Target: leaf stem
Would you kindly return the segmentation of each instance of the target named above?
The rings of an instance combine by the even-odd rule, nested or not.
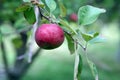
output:
[[[74,80],[78,80],[77,76],[78,72],[78,68],[79,62],[80,58],[79,60],[79,54],[77,52],[78,49],[77,48],[78,46],[76,42],[75,45],[75,57],[74,70]]]

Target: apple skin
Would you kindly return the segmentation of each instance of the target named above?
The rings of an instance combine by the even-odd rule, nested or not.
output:
[[[78,19],[77,15],[74,13],[73,12],[70,16],[70,20],[76,22]]]
[[[54,49],[58,47],[63,43],[64,39],[64,31],[63,30],[59,25],[55,24],[41,24],[43,25],[39,26],[35,33],[35,40],[39,47],[43,48],[44,49],[49,49],[47,50],[51,49]]]

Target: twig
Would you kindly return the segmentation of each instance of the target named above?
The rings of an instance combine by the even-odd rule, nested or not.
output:
[[[17,69],[19,73],[18,72],[19,78],[23,77],[26,72],[27,74],[27,71],[29,68],[34,62],[39,53],[40,53],[41,49],[39,48],[32,57],[32,59],[31,63],[26,62],[26,61],[22,63],[20,67],[18,68],[20,69]]]
[[[39,7],[38,10],[39,8],[40,17],[42,18],[43,16],[46,20],[50,21],[50,18],[46,16],[41,12],[42,8]]]
[[[31,64],[32,66],[32,64],[42,49],[39,48],[32,57],[32,59],[31,63],[26,62],[22,64],[24,65],[21,67],[21,74],[22,76],[24,72],[25,73],[28,69],[30,66]]]
[[[53,23],[58,24],[56,22],[52,21],[52,17],[50,16],[45,16],[42,12],[43,9],[39,7],[40,18],[41,17],[42,19],[42,17],[49,21],[51,23]],[[45,11],[48,13],[46,10]]]

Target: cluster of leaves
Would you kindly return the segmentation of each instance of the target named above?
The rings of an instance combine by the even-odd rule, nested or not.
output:
[[[15,11],[15,9],[19,4],[20,6],[21,1],[9,0],[0,0],[0,8],[1,6],[0,11],[1,11],[0,16],[0,24],[6,22],[4,21],[8,21],[12,23],[14,23],[17,19],[18,21],[18,17],[21,15],[19,13],[18,15]]]
[[[80,7],[78,11],[78,17],[77,28],[74,29],[64,18],[65,17],[67,13],[65,12],[67,12],[65,7],[61,1],[59,0],[58,0],[60,9],[59,19],[58,17],[57,19],[53,13],[56,8],[56,2],[53,0],[45,0],[45,4],[42,3],[44,2],[37,3],[37,6],[45,12],[47,6],[48,9],[49,7],[49,12],[47,12],[50,19],[47,19],[52,21],[49,21],[57,24],[60,24],[63,29],[64,29],[66,38],[68,42],[68,48],[71,54],[75,53],[76,52],[75,45],[76,43],[79,47],[79,44],[85,51],[87,47],[86,43],[87,44],[90,41],[94,39],[100,34],[97,32],[95,32],[91,34],[85,33],[80,30],[80,26],[85,26],[91,24],[96,21],[98,17],[100,14],[105,12],[105,10],[103,9],[98,8],[88,5]],[[30,4],[29,0],[23,0],[28,3],[26,3],[19,7],[18,7],[16,11],[19,12],[23,12],[26,19],[30,24],[34,24],[35,20],[36,21],[33,7],[31,3]],[[97,80],[98,76],[98,74],[95,66],[94,63],[87,58],[87,60],[90,67],[92,71],[93,75],[95,78]],[[80,61],[78,65],[77,78],[78,78],[81,72],[82,68],[82,59],[79,53],[77,51],[77,53],[79,57]],[[80,40],[78,39],[83,39],[85,43],[82,46]],[[98,42],[96,41],[100,39],[99,38],[93,41],[93,43],[96,42]],[[45,13],[41,13],[43,17],[45,14]],[[87,55],[85,56],[87,57]]]
[[[27,22],[32,25],[33,24],[36,22],[36,17],[35,13],[34,8],[36,5],[39,9],[39,12],[41,16],[40,19],[41,19],[41,23],[44,23],[48,21],[51,23],[55,23],[60,25],[63,29],[65,33],[66,38],[68,43],[68,48],[71,54],[75,54],[74,53],[78,55],[79,61],[77,66],[78,68],[76,74],[76,78],[79,80],[79,77],[81,73],[82,69],[82,58],[80,53],[78,52],[77,47],[80,46],[84,50],[86,54],[86,58],[93,74],[96,80],[98,79],[98,75],[97,70],[94,63],[87,58],[86,47],[87,49],[87,44],[92,42],[93,43],[99,42],[101,39],[98,32],[88,33],[84,32],[81,30],[81,26],[85,26],[91,24],[96,21],[98,17],[100,14],[105,12],[105,10],[103,9],[88,5],[80,7],[78,11],[77,17],[78,15],[78,20],[74,29],[70,24],[65,18],[67,14],[67,10],[62,2],[63,1],[57,0],[57,2],[53,0],[44,0],[43,2],[40,0],[39,2],[36,0],[23,0],[24,2],[23,4],[19,6],[16,10],[16,12],[23,12],[23,14]],[[57,5],[58,2],[59,6],[59,10],[60,10],[59,16],[54,15],[54,11],[56,10]],[[46,21],[43,20],[46,19]],[[23,22],[22,20],[21,22]]]

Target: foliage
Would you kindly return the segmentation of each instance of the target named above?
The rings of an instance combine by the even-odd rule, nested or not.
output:
[[[6,30],[3,26],[0,29],[0,37],[4,37],[5,35],[9,35],[9,33],[13,33],[18,32],[18,34],[20,37],[21,38],[13,39],[13,44],[16,44],[18,41],[18,45],[17,45],[13,47],[17,48],[16,53],[17,51],[17,56],[15,57],[20,57],[20,59],[22,54],[22,56],[22,60],[18,60],[19,63],[20,61],[20,64],[26,60],[26,55],[28,55],[30,55],[26,53],[27,51],[29,52],[26,46],[28,46],[27,41],[32,34],[35,34],[30,31],[31,29],[31,25],[35,25],[33,24],[37,21],[34,8],[35,6],[39,8],[39,13],[40,15],[39,20],[40,18],[39,24],[48,23],[55,23],[60,25],[64,31],[68,44],[68,49],[70,53],[71,54],[78,54],[80,62],[78,60],[77,70],[78,71],[73,74],[78,74],[74,76],[78,79],[76,80],[80,80],[79,78],[82,71],[82,58],[80,53],[78,52],[76,53],[76,50],[80,49],[77,47],[81,47],[87,55],[86,51],[89,43],[95,43],[104,41],[99,36],[99,32],[96,31],[91,34],[87,32],[83,31],[82,31],[81,27],[86,28],[84,27],[93,23],[97,20],[101,13],[105,13],[105,11],[104,9],[89,5],[85,5],[84,4],[88,4],[89,2],[86,0],[80,0],[82,1],[76,0],[72,1],[73,3],[73,5],[71,5],[69,0],[40,0],[40,2],[27,0],[23,0],[23,4],[21,6],[19,3],[22,3],[18,1],[14,2],[12,6],[13,6],[12,8],[9,8],[7,7],[12,7],[11,6],[7,4],[12,4],[12,3],[13,2],[9,3],[8,2],[1,6],[3,7],[2,10],[3,13],[1,15],[2,18],[0,20],[4,21],[3,22],[2,25],[3,25],[6,20],[13,25],[15,26],[11,27],[16,30],[10,30],[13,32],[6,33],[6,32],[8,28]],[[74,23],[76,25],[74,29],[67,17],[71,12],[76,12],[78,16],[78,22]],[[88,58],[86,54],[87,59],[93,74],[95,80],[97,80],[98,76],[97,70],[95,64],[91,61]],[[17,11],[14,13],[11,9],[13,9]],[[76,6],[74,8],[76,9],[71,9],[73,8],[72,6],[74,5]],[[3,9],[7,8],[9,9],[8,10],[8,11],[7,11]],[[80,3],[81,7],[79,5],[75,5],[76,4],[77,4]],[[31,61],[34,56],[32,54]],[[0,40],[1,43],[4,43],[2,42],[4,41]],[[38,52],[37,50],[35,54],[39,53]],[[6,17],[5,14],[7,14],[9,14]],[[83,42],[80,42],[80,40],[83,40]],[[17,77],[22,77],[18,75]],[[16,13],[17,12],[22,12],[20,13]],[[25,21],[23,18],[24,15]],[[27,60],[25,63],[27,64]],[[20,14],[23,13],[23,15]],[[19,7],[18,4],[20,5]],[[25,57],[23,57],[24,56],[25,54]],[[29,25],[30,27],[28,27]],[[26,31],[25,29],[26,27]],[[33,27],[32,29],[34,29]],[[21,74],[20,72],[19,74]],[[17,3],[17,6],[16,4]],[[68,4],[65,4],[66,3]],[[97,7],[97,4],[96,5]],[[16,8],[18,9],[15,9]],[[6,12],[9,12],[7,13]],[[30,32],[30,35],[29,33]],[[19,41],[20,40],[22,41]],[[16,64],[17,66],[17,63]],[[76,67],[76,64],[75,65]],[[16,69],[16,66],[15,67]],[[17,67],[18,69],[18,66]]]

